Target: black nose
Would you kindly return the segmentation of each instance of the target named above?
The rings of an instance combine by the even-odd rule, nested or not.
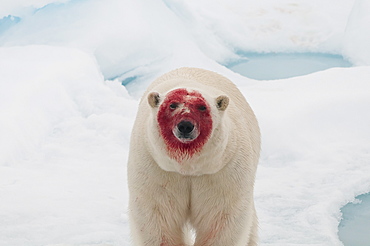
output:
[[[187,121],[181,121],[177,126],[180,133],[184,134],[185,135],[190,133],[194,129],[194,125],[191,122]]]

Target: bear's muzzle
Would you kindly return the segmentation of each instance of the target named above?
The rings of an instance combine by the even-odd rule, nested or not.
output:
[[[198,136],[198,131],[194,124],[191,122],[187,120],[182,120],[182,121],[178,123],[176,127],[174,128],[173,132],[177,139],[184,143],[189,142],[197,138]]]

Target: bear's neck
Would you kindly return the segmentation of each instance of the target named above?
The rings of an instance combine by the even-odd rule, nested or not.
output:
[[[221,128],[216,130],[214,135],[200,147],[195,148],[189,145],[181,146],[179,148],[175,148],[166,146],[166,152],[164,155],[167,164],[164,166],[170,167],[168,171],[173,171],[185,175],[190,175],[197,176],[207,174],[214,174],[223,168],[232,156],[225,154],[225,150],[235,143],[232,138],[236,136],[229,135],[228,132],[223,132]],[[159,163],[157,164],[160,166],[165,163]],[[221,134],[223,138],[219,138]],[[222,139],[222,141],[218,141],[218,139]]]

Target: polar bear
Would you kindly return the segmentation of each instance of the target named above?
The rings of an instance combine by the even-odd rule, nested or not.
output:
[[[163,75],[154,81],[148,88],[141,100],[131,137],[128,165],[129,209],[130,225],[134,246],[250,246],[257,245],[257,220],[253,197],[253,189],[260,148],[260,134],[256,117],[242,94],[230,80],[214,72],[196,68],[180,68]]]

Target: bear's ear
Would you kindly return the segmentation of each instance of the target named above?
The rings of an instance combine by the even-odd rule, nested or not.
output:
[[[216,105],[219,110],[222,111],[226,110],[227,106],[228,108],[229,102],[229,98],[227,96],[223,95],[216,97]]]
[[[160,101],[160,98],[159,93],[155,92],[151,92],[150,94],[149,92],[148,98],[148,102],[151,107],[153,107],[153,108],[158,106]]]

